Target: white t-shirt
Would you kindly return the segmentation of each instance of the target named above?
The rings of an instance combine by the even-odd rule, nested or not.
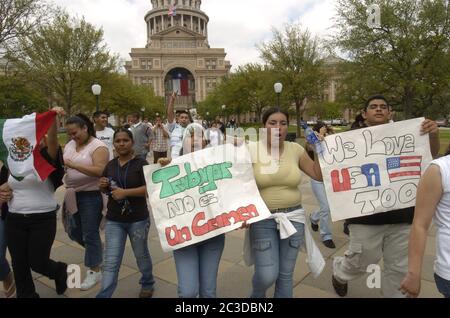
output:
[[[210,143],[211,147],[218,146],[222,144],[223,144],[223,139],[222,132],[218,129],[209,129],[208,132],[208,136]]]
[[[8,183],[13,192],[13,197],[8,204],[10,213],[25,214],[31,214],[46,213],[54,211],[57,209],[58,204],[55,199],[54,192],[54,188],[49,179],[43,182],[34,174],[31,174],[26,177],[20,182],[11,176],[8,178]]]
[[[167,124],[167,127],[170,133],[170,137],[171,157],[173,159],[177,158],[180,156],[180,152],[183,146],[182,147],[183,135],[185,130],[182,126],[175,122]]]
[[[437,165],[440,169],[442,181],[443,194],[441,199],[437,206],[437,208],[434,219],[434,222],[437,227],[436,239],[437,253],[434,268],[435,273],[446,280],[450,280],[450,154],[449,156],[443,157],[433,161],[431,164]]]
[[[101,131],[96,131],[96,133],[97,139],[98,139],[107,145],[110,155],[110,160],[114,159],[114,156],[113,151],[114,147],[113,142],[114,130],[108,127]]]

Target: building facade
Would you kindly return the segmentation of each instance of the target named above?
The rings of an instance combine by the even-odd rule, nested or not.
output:
[[[146,48],[131,48],[131,61],[126,62],[126,68],[129,78],[137,85],[145,85],[154,89],[156,95],[168,97],[176,90],[179,96],[174,107],[179,110],[195,108],[196,103],[203,101],[211,90],[228,74],[231,68],[230,62],[225,60],[226,54],[224,48],[211,48],[208,39],[208,28],[209,18],[201,9],[201,0],[151,0],[152,10],[145,15],[147,38]]]

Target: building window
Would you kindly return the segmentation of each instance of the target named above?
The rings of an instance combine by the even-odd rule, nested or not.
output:
[[[208,91],[213,90],[217,85],[217,79],[215,78],[207,78],[206,81],[206,87]]]
[[[133,60],[133,68],[137,68],[138,66],[139,61],[137,60]]]
[[[152,67],[152,60],[150,59],[141,59],[140,61],[141,65],[140,69],[151,69]]]
[[[217,64],[217,60],[215,59],[206,59],[205,62],[206,64],[206,68],[209,69],[213,70],[216,69]]]

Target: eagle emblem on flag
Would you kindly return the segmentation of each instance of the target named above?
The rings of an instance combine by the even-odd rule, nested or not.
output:
[[[33,151],[33,147],[30,142],[26,138],[22,137],[11,138],[11,145],[9,149],[9,151],[11,159],[17,162],[22,162],[28,159],[31,155]]]

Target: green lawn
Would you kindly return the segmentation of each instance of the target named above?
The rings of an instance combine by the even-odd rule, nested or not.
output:
[[[442,129],[441,127],[440,132],[440,142],[441,146],[440,150],[440,154],[444,155],[446,152],[450,143],[450,129]]]

